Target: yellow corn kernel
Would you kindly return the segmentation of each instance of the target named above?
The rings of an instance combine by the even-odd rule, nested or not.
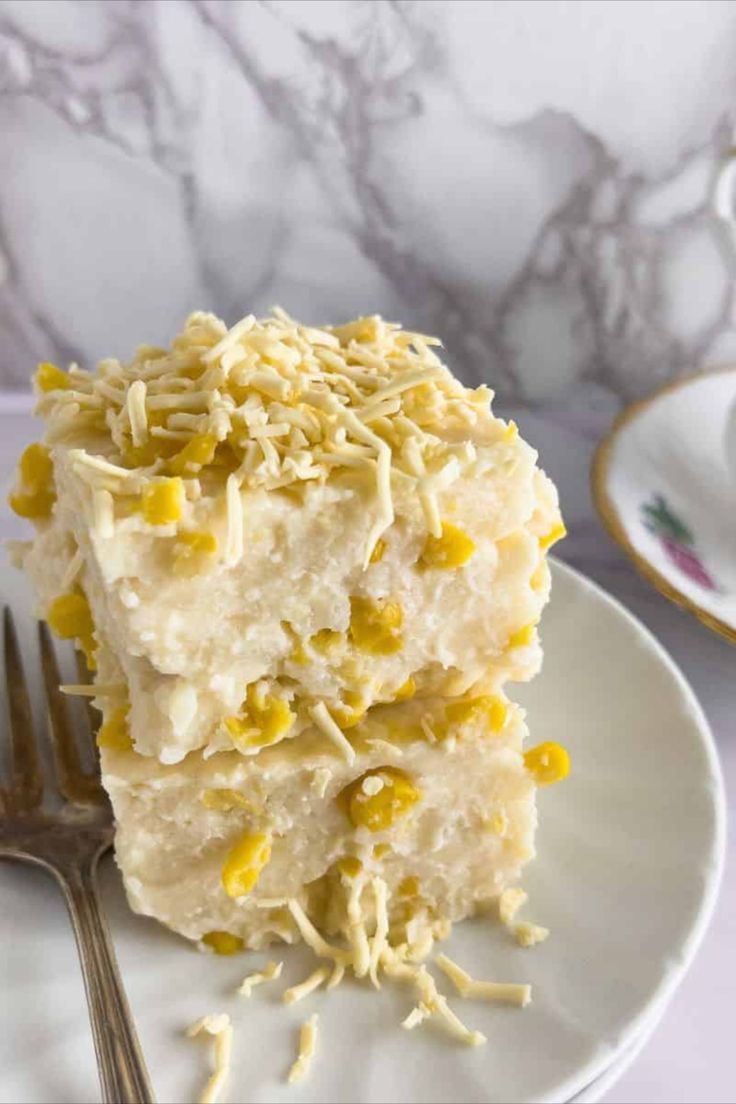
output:
[[[202,804],[207,808],[215,811],[228,812],[237,808],[252,809],[252,804],[241,792],[228,788],[213,789],[204,790],[200,798]]]
[[[543,589],[549,573],[549,569],[543,558],[530,576],[530,586],[533,591],[538,592]]]
[[[404,897],[414,897],[419,894],[420,886],[418,878],[414,876],[408,876],[402,880],[398,887],[398,895]]]
[[[217,438],[212,434],[203,433],[193,437],[182,449],[169,459],[167,466],[171,474],[177,476],[183,476],[195,474],[203,467],[212,463],[218,444]]]
[[[31,492],[47,489],[53,474],[53,466],[48,448],[38,441],[27,446],[21,455],[18,467],[24,490]]]
[[[7,500],[12,510],[20,517],[33,520],[46,518],[50,516],[56,497],[52,491],[45,490],[31,493],[17,492],[11,492]]]
[[[341,632],[326,628],[319,631],[309,638],[309,643],[312,648],[321,654],[328,654],[332,652],[344,641],[345,637]]]
[[[567,535],[567,531],[563,522],[560,521],[545,535],[539,538],[539,545],[542,550],[546,550],[558,541],[562,539]]]
[[[508,642],[508,647],[511,648],[525,647],[531,644],[534,638],[535,623],[533,622],[524,626],[511,635]]]
[[[503,436],[503,440],[506,442],[510,442],[518,437],[518,428],[514,420],[509,420],[505,429]]]
[[[16,514],[26,519],[41,519],[49,516],[56,498],[53,486],[53,467],[48,448],[37,442],[29,445],[23,452],[18,463],[19,489],[12,492],[8,497],[8,503]]]
[[[362,869],[362,863],[356,856],[345,856],[337,861],[337,867],[340,873],[346,877],[351,879],[356,877]]]
[[[542,786],[554,783],[563,780],[570,772],[570,759],[567,750],[556,742],[545,742],[530,749],[524,753],[524,763],[526,768],[532,775],[537,785]]]
[[[143,518],[149,525],[164,525],[174,523],[181,519],[183,504],[183,482],[178,476],[173,478],[153,480],[144,486],[141,495],[141,503]]]
[[[292,643],[292,650],[284,657],[291,662],[300,665],[306,665],[311,662],[304,646],[305,642],[297,633],[289,621],[285,620],[281,622],[281,628]]]
[[[369,558],[369,564],[375,564],[381,561],[384,555],[386,548],[386,543],[381,537],[377,541]]]
[[[341,729],[348,729],[354,727],[359,724],[367,712],[367,708],[362,694],[356,691],[344,690],[342,696],[344,701],[331,709],[332,714]]]
[[[374,600],[369,598],[355,596],[350,599],[351,607],[351,618],[349,630],[350,638],[357,648],[375,655],[389,655],[400,651],[403,646],[400,630],[403,623],[403,610],[397,602],[383,599]]]
[[[391,845],[387,843],[383,842],[374,845],[372,853],[374,858],[380,859],[391,853]]]
[[[508,717],[508,703],[502,698],[496,695],[488,695],[474,698],[462,699],[447,706],[445,712],[449,722],[459,724],[469,724],[482,723],[488,727],[491,732],[496,733],[500,732],[505,725]]]
[[[128,723],[129,706],[125,705],[114,709],[108,718],[101,726],[97,735],[97,743],[99,747],[114,750],[119,752],[132,750],[133,746]]]
[[[80,638],[78,639],[91,638],[94,631],[94,626],[90,609],[87,599],[84,593],[79,590],[60,596],[53,600],[48,610],[46,619],[53,632],[62,639]]]
[[[36,386],[39,391],[43,393],[47,393],[56,390],[66,390],[71,388],[72,382],[68,374],[57,366],[49,362],[41,362],[38,366],[33,378]]]
[[[256,884],[271,855],[271,843],[269,837],[263,833],[248,832],[231,848],[222,869],[222,884],[228,896],[232,898],[239,898],[250,892]]]
[[[243,950],[244,942],[242,938],[225,931],[213,931],[207,933],[202,936],[201,942],[213,949],[216,954],[223,955],[233,955]]]
[[[91,672],[97,671],[97,664],[95,655],[97,644],[92,633],[88,633],[79,638],[78,645],[84,656],[88,670]]]
[[[407,774],[397,768],[387,766],[369,770],[344,789],[340,796],[352,824],[356,827],[364,826],[372,833],[389,829],[397,820],[406,816],[421,797],[421,792]],[[382,785],[375,792],[371,792],[374,779]],[[364,787],[366,783],[371,785],[367,793]]]
[[[471,557],[476,550],[476,546],[472,539],[460,528],[449,522],[442,522],[442,532],[440,538],[428,534],[419,562],[425,567],[443,569],[452,569],[464,565]]]
[[[411,675],[396,691],[392,701],[397,702],[412,699],[416,692],[416,683],[413,677]]]
[[[178,532],[174,548],[173,572],[178,575],[191,576],[197,574],[206,567],[217,552],[218,546],[217,538],[211,532],[191,530]]]
[[[241,749],[266,747],[277,743],[287,735],[296,720],[296,716],[285,699],[267,693],[255,682],[247,688],[245,701],[240,715],[225,718],[224,724],[234,744]]]

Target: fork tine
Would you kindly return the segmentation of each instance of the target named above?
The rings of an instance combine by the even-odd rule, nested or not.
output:
[[[40,805],[43,795],[43,780],[37,747],[30,700],[17,635],[11,610],[6,605],[3,612],[4,630],[4,659],[12,749],[12,791],[5,796],[8,804],[17,810],[30,810]]]
[[[55,653],[48,628],[45,623],[40,622],[38,628],[39,644],[51,735],[59,787],[62,795],[72,802],[89,802],[101,797],[101,789],[96,777],[85,773],[80,763],[79,750],[63,694],[59,688],[61,678]]]

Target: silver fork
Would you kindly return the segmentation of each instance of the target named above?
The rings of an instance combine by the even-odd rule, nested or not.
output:
[[[30,699],[11,609],[5,606],[3,627],[5,672],[11,740],[12,762],[9,785],[0,789],[0,857],[39,865],[54,877],[62,890],[72,923],[82,968],[104,1104],[152,1104],[154,1099],[99,899],[97,880],[98,859],[113,843],[113,814],[96,770],[87,772],[82,769],[79,746],[59,684],[61,680],[54,649],[45,623],[39,624],[39,644],[57,785],[64,802],[58,814],[45,813],[42,808],[44,785],[33,722]]]

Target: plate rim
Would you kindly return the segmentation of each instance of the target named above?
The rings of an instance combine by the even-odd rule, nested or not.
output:
[[[656,1033],[669,1008],[669,1001],[665,1001],[654,1009],[635,1039],[631,1041],[621,1054],[617,1055],[602,1072],[565,1104],[593,1104],[601,1099],[602,1095],[610,1091],[629,1070]]]
[[[706,369],[683,376],[655,390],[645,397],[625,407],[616,417],[610,429],[597,445],[590,466],[589,481],[593,504],[605,529],[633,563],[640,575],[669,601],[693,615],[704,625],[732,644],[736,644],[736,628],[702,608],[692,599],[681,591],[634,547],[619,512],[608,491],[608,477],[611,465],[613,449],[622,431],[663,397],[708,377],[736,373],[736,363]]]
[[[582,589],[593,593],[623,619],[645,642],[673,677],[689,706],[695,727],[700,735],[712,781],[711,791],[714,816],[712,851],[705,873],[705,886],[698,910],[687,935],[678,948],[676,960],[670,955],[670,964],[644,1006],[622,1031],[617,1043],[607,1054],[593,1058],[554,1090],[540,1096],[533,1104],[559,1104],[570,1100],[589,1086],[615,1062],[646,1028],[646,1024],[659,1010],[663,1015],[675,992],[688,972],[702,943],[713,915],[721,887],[726,856],[727,822],[727,806],[724,780],[718,750],[708,719],[698,698],[685,675],[669,652],[649,628],[618,599],[585,574],[554,556],[548,556],[554,571],[572,577]]]

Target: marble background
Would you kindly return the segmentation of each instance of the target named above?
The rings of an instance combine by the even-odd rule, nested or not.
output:
[[[732,2],[676,0],[660,2],[534,2],[133,0],[4,0],[0,5],[0,129],[4,167],[0,182],[0,380],[21,387],[37,358],[87,360],[111,353],[126,355],[139,340],[164,341],[192,307],[208,305],[230,320],[276,303],[317,322],[373,310],[443,336],[456,369],[469,381],[489,380],[503,397],[540,405],[612,406],[698,364],[736,356],[733,322],[734,250],[728,231],[710,211],[714,171],[732,139],[736,74],[736,8]]]
[[[693,681],[718,739],[733,804],[736,791],[736,733],[733,717],[733,649],[649,589],[603,532],[591,506],[587,474],[593,447],[624,403],[699,365],[736,360],[736,241],[711,209],[715,177],[736,122],[736,4],[714,0],[608,0],[517,2],[366,0],[0,0],[0,389],[24,389],[37,359],[88,361],[170,338],[188,311],[207,305],[232,322],[250,310],[265,312],[275,301],[309,321],[330,321],[373,310],[444,337],[452,367],[469,382],[487,381],[497,389],[499,412],[516,417],[559,487],[569,532],[560,554],[622,599],[660,638]],[[622,1104],[733,1101],[732,1026],[736,979],[727,968],[736,945],[736,865],[732,861],[709,937],[653,1040],[608,1100]],[[0,397],[0,476],[5,485],[21,442],[33,436],[26,395]],[[0,536],[20,535],[24,527],[0,500]]]

